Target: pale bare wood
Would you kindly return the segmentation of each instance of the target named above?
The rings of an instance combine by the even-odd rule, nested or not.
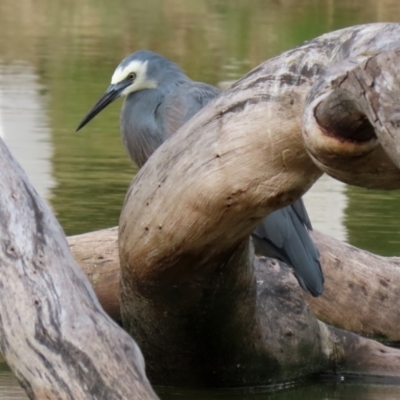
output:
[[[145,375],[143,357],[137,345],[102,309],[89,282],[71,255],[63,231],[49,209],[30,184],[25,174],[12,157],[5,145],[0,138],[0,335],[0,348],[2,354],[28,395],[32,399],[157,399]]]
[[[168,273],[168,265],[178,264],[184,253],[195,253],[200,257],[214,258],[214,252],[228,251],[245,237],[262,217],[272,210],[288,204],[307,190],[321,174],[304,150],[301,134],[302,111],[310,89],[324,70],[333,62],[332,55],[353,57],[368,50],[375,55],[382,49],[400,47],[400,29],[398,24],[376,24],[369,26],[351,28],[325,35],[263,64],[243,78],[200,112],[161,147],[139,173],[130,189],[121,217],[120,232],[120,246],[123,266],[132,265],[124,272],[134,274],[136,279],[152,279]],[[377,161],[379,167],[384,157],[391,183],[400,181],[400,172],[381,151],[381,158]],[[374,178],[376,186],[382,187],[382,172],[378,169]],[[374,186],[369,177],[367,181],[358,180],[360,185]],[[368,47],[371,38],[380,34],[380,40]],[[355,145],[353,157],[359,159],[359,148]],[[212,253],[201,251],[204,247],[209,247]],[[175,279],[183,278],[182,274],[176,274]],[[346,173],[353,175],[349,168]],[[196,264],[206,261],[199,259]]]
[[[280,287],[283,283],[279,280],[264,293],[273,293],[272,299],[263,298],[253,285],[259,270],[254,266],[248,244],[248,236],[258,222],[270,212],[290,203],[302,195],[321,174],[305,149],[301,129],[305,100],[319,88],[313,86],[324,72],[350,58],[360,61],[361,56],[400,49],[400,24],[377,24],[350,28],[322,36],[263,64],[248,74],[202,110],[157,150],[137,175],[130,188],[121,214],[119,230],[119,246],[121,266],[121,309],[124,326],[138,341],[147,359],[150,376],[158,383],[191,381],[195,377],[206,385],[204,368],[212,364],[215,384],[260,384],[259,378],[262,374],[265,384],[270,379],[288,379],[323,369],[327,358],[321,350],[322,335],[315,320],[300,312],[292,314],[298,303],[297,292]],[[384,151],[380,151],[378,156],[362,153],[365,143],[355,140],[351,150],[345,149],[347,157],[360,160],[360,152],[369,160],[353,172],[350,162],[342,167],[343,180],[355,180],[360,186],[388,188],[398,187],[400,172]],[[230,351],[220,353],[218,359],[199,356],[222,344],[225,339],[230,345]],[[282,310],[283,299],[274,295],[280,290],[286,291],[287,309]],[[273,326],[280,335],[275,341],[265,340],[263,333],[274,334]],[[240,377],[231,371],[235,363],[244,366]],[[308,349],[309,358],[300,358],[298,351],[302,347]],[[212,327],[213,335],[206,347],[203,342]],[[391,360],[398,375],[398,361]],[[291,331],[298,341],[284,334]],[[381,165],[389,176],[383,179]],[[233,342],[226,338],[238,334]],[[292,316],[290,320],[284,318],[285,312]],[[273,359],[278,363],[269,370]],[[364,371],[371,371],[367,362]],[[363,176],[363,168],[369,169]],[[337,168],[336,158],[332,164]]]

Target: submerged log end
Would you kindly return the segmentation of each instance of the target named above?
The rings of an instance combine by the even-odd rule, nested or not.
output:
[[[350,332],[335,328],[320,322],[321,331],[325,332],[324,337],[324,341],[325,351],[329,356],[332,361],[333,369],[334,373],[342,373],[345,375],[356,375],[362,377],[372,377],[391,378],[400,383],[400,353],[399,349],[391,348],[373,340],[365,338]]]

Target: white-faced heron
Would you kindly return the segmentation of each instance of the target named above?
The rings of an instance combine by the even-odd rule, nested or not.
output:
[[[77,130],[84,126],[109,104],[121,96],[126,96],[121,113],[120,121],[123,144],[131,159],[141,168],[151,155],[162,143],[211,100],[220,94],[220,90],[210,85],[193,81],[174,63],[162,56],[150,51],[138,51],[125,58],[117,67],[112,77],[110,86],[81,122]],[[312,227],[302,200],[300,199],[290,205],[272,213],[253,231],[252,235],[258,254],[276,258],[293,267],[296,278],[303,289],[314,296],[320,295],[323,290],[324,280],[319,260],[320,255],[309,234]]]

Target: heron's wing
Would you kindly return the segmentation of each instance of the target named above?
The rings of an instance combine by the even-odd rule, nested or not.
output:
[[[187,121],[222,91],[210,85],[198,82],[190,81],[184,84],[183,84],[166,96],[157,113],[165,134],[167,138],[172,135]]]
[[[252,236],[256,246],[256,252],[262,255],[279,259],[291,266],[300,285],[304,290],[314,296],[318,296],[322,293],[323,289],[324,280],[319,260],[320,256],[318,250],[312,240],[307,229],[309,219],[303,204],[291,205],[270,214],[253,232]]]

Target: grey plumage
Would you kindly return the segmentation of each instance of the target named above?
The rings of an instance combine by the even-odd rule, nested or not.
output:
[[[161,144],[210,101],[220,93],[218,89],[210,85],[187,80],[181,82],[177,85],[165,85],[155,97],[150,89],[133,93],[126,98],[122,110],[120,120],[122,138],[124,146],[132,160],[141,168],[157,147]],[[153,114],[148,112],[147,108],[154,110]]]
[[[122,61],[114,73],[111,85],[79,125],[78,130],[88,122],[111,102],[122,95],[127,96],[121,112],[120,122],[123,144],[131,159],[140,167],[144,164],[151,155],[168,137],[172,135],[187,121],[209,102],[219,94],[220,90],[210,85],[193,81],[187,77],[177,65],[158,54],[148,51],[139,51],[129,56]],[[308,232],[312,227],[302,200],[300,199],[291,205],[271,213],[254,231],[252,235],[257,253],[265,256],[277,258],[293,267],[295,275],[301,287],[314,296],[322,294],[324,281],[319,259],[319,253]]]
[[[301,198],[294,203],[274,212],[264,219],[262,223],[256,227],[252,234],[253,239],[255,246],[256,253],[266,256],[276,258],[293,267],[294,273],[301,287],[306,291],[314,296],[318,296],[322,293],[324,280],[319,261],[320,255],[307,230],[313,230],[305,208]]]

